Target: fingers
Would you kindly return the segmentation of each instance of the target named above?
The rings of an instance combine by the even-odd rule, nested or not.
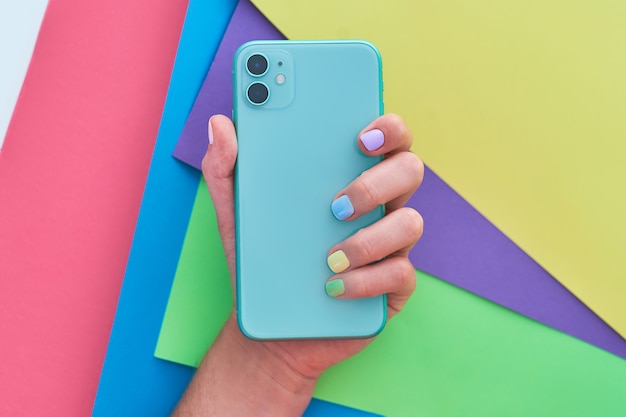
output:
[[[235,129],[230,119],[221,115],[212,116],[208,123],[209,146],[202,162],[202,170],[215,208],[219,231],[232,275],[234,268],[235,241],[234,236],[234,195],[233,191],[234,167],[237,155],[237,145]]]
[[[412,208],[401,208],[368,227],[362,229],[350,237],[329,249],[327,261],[329,267],[333,272],[338,273],[356,269],[362,266],[376,262],[392,254],[405,254],[412,248],[422,235],[423,229],[423,220],[420,214]]]
[[[361,151],[370,156],[384,155],[383,161],[363,173],[335,196],[331,209],[339,220],[353,220],[381,205],[386,205],[386,217],[330,248],[328,255],[328,265],[335,275],[326,282],[326,292],[332,297],[349,299],[371,297],[388,293],[389,318],[401,309],[415,289],[416,279],[415,271],[407,256],[409,251],[421,237],[423,230],[423,220],[417,211],[403,206],[421,183],[424,175],[424,164],[418,157],[409,151],[412,143],[411,132],[398,115],[385,115],[375,120],[360,133],[358,143]]]
[[[350,184],[336,195],[331,207],[336,219],[349,221],[355,219],[381,205],[385,204],[388,213],[402,207],[419,186],[422,181],[424,173],[424,163],[414,154],[409,151],[412,141],[412,135],[400,117],[395,115],[385,115],[372,122],[360,135],[358,140],[359,146],[364,153],[374,156],[384,154],[386,159],[363,173]]]
[[[383,294],[388,294],[387,302],[389,309],[389,319],[402,308],[415,289],[416,285],[416,275],[413,266],[406,257],[394,256],[380,262],[333,276],[326,284],[326,292],[333,297],[343,299],[350,299],[374,297]]]
[[[358,144],[360,148],[365,154],[373,156],[376,155],[391,155],[395,153],[410,150],[411,145],[413,140],[411,132],[404,122],[401,117],[395,114],[386,114],[376,119],[360,132]]]
[[[423,164],[415,154],[408,152],[402,152],[391,156],[363,173],[345,188],[337,194],[331,206],[336,218],[349,221],[356,218],[380,205],[387,204],[387,211],[390,212],[402,206],[420,185],[423,178]]]
[[[364,298],[388,294],[387,302],[389,318],[399,312],[415,289],[415,271],[407,256],[409,250],[421,237],[423,230],[423,221],[419,213],[410,208],[401,208],[372,225],[363,229],[334,247],[329,252],[328,265],[336,274],[326,282],[326,291],[329,296],[343,299]]]

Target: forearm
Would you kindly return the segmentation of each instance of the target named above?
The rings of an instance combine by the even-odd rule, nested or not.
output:
[[[310,401],[316,381],[301,375],[289,368],[283,359],[266,349],[259,343],[248,340],[240,334],[233,317],[231,317],[199,367],[192,381],[172,416],[177,417],[215,416],[228,417],[301,416]]]

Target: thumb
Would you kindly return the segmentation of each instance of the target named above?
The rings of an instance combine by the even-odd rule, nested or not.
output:
[[[234,225],[234,167],[237,155],[237,145],[235,128],[231,120],[224,115],[215,115],[210,118],[208,124],[209,146],[202,162],[202,169],[215,209],[219,231],[232,278],[235,276],[235,248]]]

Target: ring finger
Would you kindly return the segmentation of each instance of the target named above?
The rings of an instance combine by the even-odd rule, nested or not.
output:
[[[402,251],[408,251],[421,237],[423,229],[423,219],[418,212],[410,208],[401,208],[386,216],[379,221],[359,231],[345,240],[335,245],[329,250],[327,261],[329,268],[335,273],[339,273],[357,268],[380,260],[394,253]]]

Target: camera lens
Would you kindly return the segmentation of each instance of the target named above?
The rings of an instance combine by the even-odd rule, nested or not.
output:
[[[248,58],[246,65],[249,73],[254,76],[259,76],[264,75],[268,68],[268,61],[263,55],[259,54],[254,54]]]
[[[266,85],[259,82],[257,82],[250,85],[247,90],[247,96],[250,102],[256,105],[260,105],[264,104],[267,100],[269,96],[269,91]]]

